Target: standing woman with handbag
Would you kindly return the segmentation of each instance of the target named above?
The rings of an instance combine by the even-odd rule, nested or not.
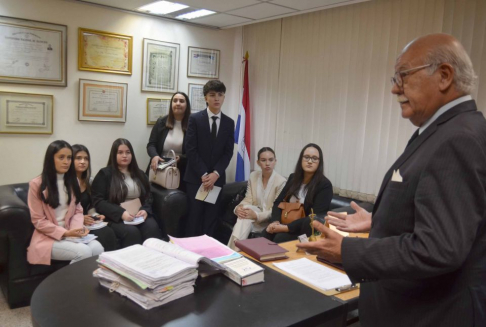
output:
[[[305,234],[310,237],[311,231],[309,215],[312,208],[316,215],[325,215],[329,209],[333,194],[332,183],[323,175],[324,167],[322,150],[318,145],[311,143],[302,148],[294,173],[290,175],[288,180],[284,188],[274,203],[272,211],[271,222],[266,229],[263,236],[278,243],[294,240],[300,235]]]
[[[89,230],[83,227],[83,209],[80,203],[80,190],[76,175],[72,158],[72,148],[66,141],[58,140],[51,143],[46,150],[42,174],[29,182],[28,203],[31,219],[35,229],[31,239],[30,245],[27,250],[27,259],[30,264],[50,265],[52,260],[66,260],[73,263],[89,257],[98,255],[103,252],[103,247],[96,239],[86,244],[72,242],[64,238],[79,238],[87,235]]]
[[[72,145],[73,151],[74,165],[80,188],[81,193],[80,196],[80,201],[83,208],[84,221],[84,225],[89,227],[94,224],[105,220],[105,216],[96,213],[92,202],[91,191],[91,157],[88,149],[84,145],[78,144]],[[102,245],[106,251],[112,251],[117,249],[117,240],[114,232],[110,227],[106,226],[95,230],[90,230],[90,234],[96,235],[98,240]]]
[[[184,141],[189,119],[191,112],[191,108],[188,96],[182,92],[175,92],[171,99],[169,113],[165,116],[158,119],[152,130],[147,147],[147,152],[151,159],[146,171],[147,176],[150,168],[155,172],[159,163],[163,162],[170,150],[175,151],[177,158],[177,166],[180,172],[180,176],[184,176],[185,169],[187,160],[186,159]],[[180,185],[178,189],[185,190],[185,186],[180,177]]]
[[[152,196],[147,176],[139,169],[131,143],[127,139],[120,138],[115,140],[112,146],[107,167],[101,169],[96,176],[92,185],[92,193],[93,203],[96,211],[105,216],[111,227],[120,241],[122,248],[136,244],[140,244],[148,238],[155,238],[169,240],[164,231],[160,230],[158,225],[152,214]],[[141,206],[136,214],[131,214],[119,204],[135,199],[139,199]],[[135,217],[144,217],[144,222],[137,225],[128,225],[124,223],[133,221]]]

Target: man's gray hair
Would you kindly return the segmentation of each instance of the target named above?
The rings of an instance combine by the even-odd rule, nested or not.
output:
[[[431,74],[436,71],[440,64],[447,63],[453,67],[454,71],[454,83],[457,90],[466,94],[471,94],[475,86],[476,77],[471,60],[464,48],[460,45],[445,44],[434,48],[427,52],[425,60],[425,64],[431,64],[431,68],[430,66],[427,71]]]

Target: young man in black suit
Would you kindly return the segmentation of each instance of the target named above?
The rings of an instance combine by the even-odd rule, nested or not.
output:
[[[198,190],[202,183],[206,190],[212,190],[214,186],[223,187],[226,181],[225,171],[233,155],[234,141],[234,121],[220,111],[224,102],[226,89],[225,85],[220,80],[211,80],[204,85],[203,92],[207,104],[207,108],[190,116],[186,136],[186,145],[187,165],[184,180],[187,184],[188,208],[188,215],[185,236],[195,236],[205,234],[213,237],[217,221],[220,195],[215,205],[195,199]]]

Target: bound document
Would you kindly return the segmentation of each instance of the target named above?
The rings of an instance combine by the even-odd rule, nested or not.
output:
[[[231,261],[222,264],[228,269],[222,273],[226,276],[232,280],[236,283],[241,286],[248,286],[253,284],[260,283],[264,282],[264,269],[252,262],[248,259],[242,256],[241,258]]]
[[[284,254],[288,251],[277,244],[265,238],[261,237],[259,238],[240,240],[236,241],[235,245],[243,251],[256,259],[260,261],[266,261],[289,258]]]

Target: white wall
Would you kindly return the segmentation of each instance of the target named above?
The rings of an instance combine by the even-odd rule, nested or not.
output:
[[[149,159],[145,149],[152,126],[146,126],[146,98],[151,97],[165,96],[169,94],[141,92],[142,40],[146,38],[170,42],[179,43],[181,50],[179,68],[179,90],[187,93],[188,83],[204,84],[208,80],[197,78],[187,78],[187,57],[188,45],[221,50],[220,77],[227,87],[226,99],[222,110],[236,121],[240,99],[241,61],[241,28],[225,30],[217,30],[195,27],[188,25],[84,4],[55,0],[18,0],[0,2],[0,15],[68,25],[68,87],[56,87],[0,83],[0,91],[49,94],[54,96],[54,131],[52,135],[16,135],[0,134],[0,185],[23,182],[27,182],[41,172],[44,154],[48,144],[57,139],[63,139],[72,144],[79,143],[86,145],[91,152],[93,174],[106,165],[112,142],[119,137],[127,138],[132,143],[140,168],[145,169]],[[77,66],[78,53],[77,36],[79,27],[106,31],[133,36],[133,68],[131,76],[91,72],[78,71]],[[125,124],[100,122],[78,122],[79,78],[128,83],[127,120]],[[228,181],[234,180],[234,161],[227,170]]]

